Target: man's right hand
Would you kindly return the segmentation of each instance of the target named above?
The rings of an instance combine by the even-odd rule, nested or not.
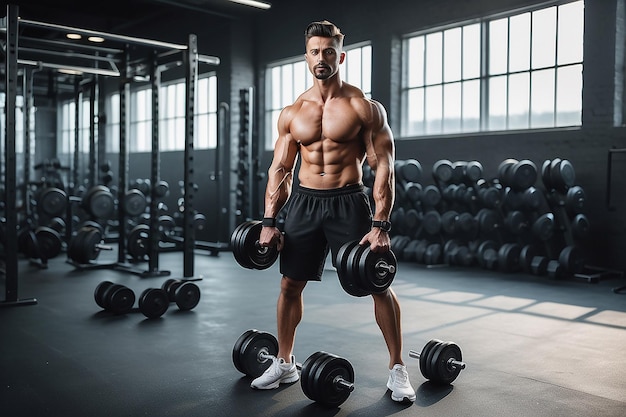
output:
[[[284,245],[284,236],[277,227],[262,227],[259,239],[260,246],[265,247],[269,247],[276,246],[277,250],[281,251]]]

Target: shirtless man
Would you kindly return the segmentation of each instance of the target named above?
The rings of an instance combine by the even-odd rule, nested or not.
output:
[[[250,384],[255,389],[274,389],[281,383],[293,383],[299,378],[292,352],[296,330],[303,313],[303,290],[309,280],[321,280],[325,260],[330,249],[334,259],[340,247],[348,241],[359,240],[361,245],[369,244],[372,251],[381,252],[390,250],[389,219],[394,200],[394,143],[384,107],[379,103],[366,98],[360,89],[341,81],[338,67],[346,58],[342,49],[344,36],[334,24],[324,21],[311,23],[305,31],[306,61],[314,78],[314,85],[300,96],[295,103],[284,108],[278,120],[278,137],[269,171],[265,199],[265,213],[259,243],[264,246],[276,245],[281,252],[280,269],[283,275],[277,305],[277,319],[279,350],[269,369]],[[394,401],[414,401],[416,396],[402,359],[401,313],[398,299],[390,287],[385,292],[373,295],[376,322],[381,330],[389,351],[389,375],[387,386]],[[374,217],[362,184],[362,165],[365,158],[376,174],[373,189],[375,208]],[[276,216],[289,199],[283,236],[276,226]],[[292,174],[299,154],[302,159],[298,175],[299,183],[292,195]]]

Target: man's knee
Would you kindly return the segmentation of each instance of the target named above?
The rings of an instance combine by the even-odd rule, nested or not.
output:
[[[281,291],[283,296],[291,298],[298,297],[301,295],[303,290],[306,285],[306,281],[298,281],[285,276],[283,276],[281,283]]]

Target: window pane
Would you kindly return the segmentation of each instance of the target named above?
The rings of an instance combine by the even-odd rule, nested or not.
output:
[[[209,105],[208,96],[208,78],[200,78],[198,81],[198,85],[196,91],[197,97],[198,95],[196,110],[199,113],[206,113],[208,110],[208,103]]]
[[[582,65],[573,65],[557,69],[557,101],[556,105],[557,109],[556,122],[557,126],[581,125],[582,101]]]
[[[461,79],[461,28],[454,28],[444,32],[444,82],[457,81]]]
[[[499,74],[507,72],[507,60],[508,50],[507,46],[508,42],[508,29],[507,25],[508,19],[495,20],[489,23],[489,74]]]
[[[560,6],[558,10],[558,64],[564,64],[576,62],[581,62],[583,59],[583,43],[584,21],[584,3],[581,1]]]
[[[478,131],[480,128],[480,80],[472,80],[470,81],[463,82],[463,131]]]
[[[532,67],[535,69],[554,65],[555,61],[556,33],[556,7],[552,7],[544,9],[532,13]]]
[[[364,92],[369,97],[371,97],[371,89],[372,57],[372,50],[370,45],[369,45],[362,48],[362,70],[361,68],[362,76],[362,88]]]
[[[442,80],[442,32],[426,35],[426,84],[440,83]]]
[[[460,132],[461,128],[461,106],[462,102],[461,97],[461,82],[449,84],[444,84],[444,95],[443,102],[445,103],[444,110],[443,133],[451,133]]]
[[[529,103],[530,79],[528,71],[523,73],[509,75],[509,82],[508,107],[509,119],[508,129],[524,129],[529,127]]]
[[[208,112],[215,113],[218,111],[217,85],[217,76],[213,75],[213,76],[208,77],[209,82],[208,83],[209,94],[208,95]]]
[[[524,70],[528,70],[530,66],[530,13],[523,13],[523,14],[511,17],[510,20],[510,44],[509,67],[509,71],[512,72]]]
[[[425,130],[424,121],[424,89],[422,88],[409,90],[407,98],[407,106],[410,111],[406,114],[405,119],[407,120],[406,135],[416,135],[423,134]]]
[[[481,45],[480,24],[474,24],[463,27],[463,48],[462,52],[463,56],[463,76],[465,79],[470,78],[476,78],[480,76],[481,58]]]
[[[531,76],[531,128],[550,127],[554,126],[554,96],[555,92],[554,79],[554,69],[547,69],[533,72]]]
[[[347,51],[347,59],[343,63],[348,65],[346,66],[347,72],[346,81],[349,83],[358,87],[361,87],[362,82],[361,77],[361,48],[355,48],[357,49]]]
[[[501,130],[506,129],[506,116],[507,94],[507,83],[506,76],[490,77],[489,84],[489,106],[488,129],[491,130]]]
[[[293,67],[294,86],[294,90],[298,96],[306,90],[306,79],[308,71],[306,67],[305,62],[301,61],[302,62],[295,63]]]
[[[424,86],[424,39],[423,35],[418,37],[410,38],[408,41],[408,55],[406,58],[408,61],[408,87]]]
[[[281,101],[280,106],[283,107],[291,103],[293,98],[293,65],[288,65],[283,68],[281,81]]]
[[[426,98],[425,118],[426,120],[426,133],[441,133],[442,111],[442,87],[440,85],[425,88]]]

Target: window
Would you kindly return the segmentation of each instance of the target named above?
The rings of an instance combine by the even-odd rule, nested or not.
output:
[[[402,136],[408,136],[503,130],[562,127],[580,125],[582,113],[582,76],[584,9],[584,1],[576,1],[505,16],[500,16],[405,38],[402,98]]]
[[[185,99],[186,89],[184,81],[161,85],[159,93],[159,138],[159,151],[183,150],[185,145]],[[217,94],[217,78],[213,73],[198,79],[194,124],[194,149],[216,148],[217,143],[217,115],[218,111]],[[152,145],[152,90],[148,85],[131,91],[128,120],[130,128],[127,134],[129,152],[150,152]],[[118,92],[108,96],[105,101],[105,110],[107,117],[105,129],[106,135],[106,152],[119,152],[120,104],[120,96]],[[62,104],[61,137],[62,149],[73,151],[73,115],[74,101]],[[81,127],[81,131],[85,130],[86,141],[81,150],[88,150],[88,118]],[[87,117],[89,116],[87,102]]]
[[[272,149],[278,136],[277,124],[280,113],[284,107],[291,104],[305,91],[312,86],[312,76],[309,71],[305,60],[301,56],[270,65],[266,72],[266,97],[265,106],[266,136],[265,145],[268,150]],[[370,43],[344,47],[346,58],[340,68],[340,75],[343,80],[361,89],[367,97],[371,97],[371,62],[372,52]]]

